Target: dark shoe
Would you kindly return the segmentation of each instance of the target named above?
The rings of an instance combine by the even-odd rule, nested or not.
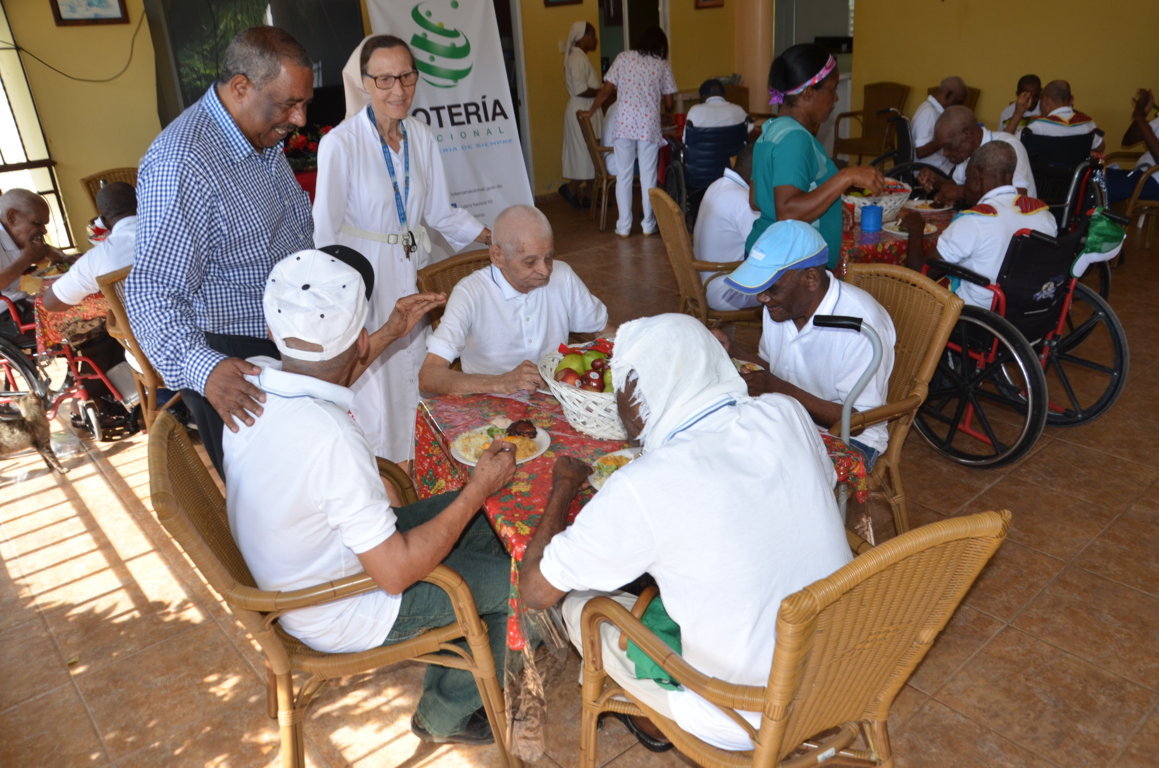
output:
[[[674,745],[669,741],[655,738],[641,730],[632,716],[614,712],[605,712],[599,716],[599,721],[608,716],[618,719],[627,729],[647,750],[658,753],[673,749]]]
[[[565,184],[558,189],[559,194],[571,205],[576,208],[582,208],[580,201],[573,195],[569,187]]]
[[[436,736],[428,732],[420,723],[417,713],[412,717],[411,730],[421,741],[434,744],[448,744],[485,745],[494,743],[494,737],[484,709],[481,708],[472,713],[462,730],[458,733],[446,736]]]

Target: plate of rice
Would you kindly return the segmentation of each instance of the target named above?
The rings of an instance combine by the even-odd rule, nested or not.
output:
[[[641,451],[637,448],[626,448],[606,454],[595,460],[592,465],[594,469],[593,473],[587,477],[590,483],[598,492],[612,474],[639,456]]]
[[[542,428],[537,428],[535,438],[507,435],[504,428],[490,424],[469,431],[455,438],[450,447],[452,458],[468,466],[474,466],[493,441],[497,439],[505,440],[514,444],[516,448],[516,463],[521,464],[536,458],[544,453],[551,444],[550,434]]]

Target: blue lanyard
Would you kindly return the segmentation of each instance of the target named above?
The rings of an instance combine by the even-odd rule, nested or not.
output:
[[[380,139],[381,148],[391,181],[395,197],[396,211],[400,226],[405,234],[404,248],[409,259],[411,252],[415,250],[414,236],[409,229],[405,207],[405,201],[409,196],[410,179],[409,172],[409,155],[408,140],[405,123],[401,122],[402,142],[401,148],[404,160],[404,185],[401,194],[398,184],[389,146],[379,132],[372,108],[369,104],[366,111],[368,117]]]

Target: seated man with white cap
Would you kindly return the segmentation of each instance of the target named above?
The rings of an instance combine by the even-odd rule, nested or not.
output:
[[[658,583],[663,607],[652,604],[678,625],[682,657],[701,672],[732,683],[759,686],[767,683],[775,641],[775,617],[783,598],[845,565],[852,559],[834,497],[835,472],[821,440],[800,403],[779,394],[753,398],[722,347],[695,317],[667,314],[625,322],[618,334],[611,369],[619,412],[630,438],[641,441],[645,453],[613,474],[566,530],[568,505],[592,469],[572,457],[559,456],[553,470],[553,486],[539,524],[521,563],[520,592],[527,606],[543,609],[563,598],[562,611],[570,638],[582,654],[580,619],[585,604],[600,591],[606,594],[648,572]],[[605,625],[601,637],[603,664],[609,675],[643,703],[714,746],[734,751],[753,748],[743,729],[701,697],[685,689],[667,689],[653,679],[638,679],[631,655],[619,648],[619,632]],[[618,716],[649,750],[660,751],[671,747],[647,720]],[[632,597],[616,591],[610,596],[631,608]],[[759,712],[744,713],[753,726],[759,725]]]
[[[428,394],[512,393],[545,387],[536,364],[548,352],[567,342],[570,332],[614,334],[614,327],[608,324],[608,311],[567,264],[556,261],[552,228],[545,215],[533,206],[517,205],[505,209],[495,220],[490,255],[491,264],[460,280],[452,292],[439,326],[427,339],[428,354],[419,372],[419,389]],[[461,361],[461,372],[450,368],[456,357]]]
[[[889,314],[867,291],[836,279],[825,267],[828,257],[826,242],[812,226],[796,220],[777,221],[757,240],[745,262],[724,279],[729,286],[742,293],[755,295],[765,308],[759,352],[769,369],[744,374],[751,393],[775,392],[791,396],[801,402],[816,424],[827,429],[841,420],[841,406],[872,359],[872,345],[863,334],[843,329],[814,327],[813,315],[834,315],[860,317],[879,334],[883,349],[881,364],[853,405],[856,411],[865,411],[885,404],[894,358],[895,330]],[[875,424],[850,441],[863,456],[869,470],[888,443],[886,424]]]
[[[364,257],[345,246],[329,246],[328,252],[309,250],[292,254],[274,266],[266,282],[263,305],[269,332],[283,358],[280,362],[264,356],[249,359],[262,370],[250,380],[266,394],[262,418],[222,435],[230,527],[239,548],[260,589],[293,590],[367,572],[382,589],[338,601],[288,612],[278,619],[286,631],[317,651],[356,652],[408,639],[426,628],[445,625],[454,613],[447,594],[435,586],[417,581],[443,562],[465,579],[488,630],[497,668],[503,669],[510,560],[479,510],[485,499],[508,482],[514,471],[513,445],[497,440],[480,459],[468,484],[458,494],[445,494],[392,510],[367,439],[350,414],[351,382],[386,345],[409,332],[433,302],[429,294],[402,298],[376,340],[363,329],[374,272]],[[431,665],[411,728],[422,741],[487,744],[494,740],[471,672]]]

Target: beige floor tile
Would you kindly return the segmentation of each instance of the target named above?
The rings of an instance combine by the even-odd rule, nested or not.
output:
[[[100,739],[74,687],[68,683],[20,705],[0,711],[0,733],[4,734],[0,741],[0,765],[17,767],[32,766],[108,766],[109,762]]]
[[[990,731],[937,701],[931,700],[908,721],[905,728],[891,739],[893,752],[898,768],[934,768],[940,766],[959,768],[1052,768],[1052,763],[1004,738],[1001,732]]]
[[[899,732],[905,728],[912,717],[929,701],[930,697],[908,683],[899,693],[889,711],[888,724],[891,735]]]
[[[949,461],[932,450],[919,435],[912,431],[903,449],[902,472],[908,501],[913,504],[920,504],[932,511],[945,515],[953,514],[1002,477],[992,471],[968,468]]]
[[[41,617],[36,617],[34,621],[23,623],[0,632],[0,678],[5,682],[0,688],[0,710],[7,709],[61,686],[71,687],[68,669],[63,658],[58,651]]]
[[[1071,497],[1114,507],[1128,504],[1136,500],[1159,475],[1153,465],[1125,464],[1110,459],[1101,451],[1060,441],[1054,441],[1020,467],[1018,475],[1021,480],[1064,493]]]
[[[582,663],[577,652],[569,649],[567,662],[559,676],[557,684],[546,692],[547,709],[546,752],[559,766],[575,766],[578,761],[580,738],[579,726],[581,718],[581,693],[579,678]],[[609,718],[604,723],[597,736],[597,765],[604,765],[638,743],[619,722]]]
[[[936,692],[955,671],[989,641],[1003,625],[999,620],[966,606],[960,606],[910,679],[909,684],[918,690],[930,694]]]
[[[1008,621],[1043,589],[1045,585],[1063,568],[1063,561],[1040,553],[1016,542],[1007,540],[999,548],[964,599],[964,605],[989,614],[1004,621]]]
[[[1155,504],[1152,490],[1152,500],[1134,505],[1112,522],[1103,533],[1088,546],[1074,561],[1075,565],[1103,576],[1144,591],[1151,595],[1159,596],[1159,559],[1154,555],[1159,549],[1159,514],[1146,506]]]
[[[1153,689],[1159,688],[1159,599],[1077,568],[1070,567],[1064,570],[1015,620],[1015,626],[1051,644],[1109,671]]]
[[[993,639],[936,694],[935,699],[989,729],[993,729],[1023,747],[1061,765],[1101,765],[1115,756],[1159,697],[1155,693],[1094,666],[1018,630],[1006,629]]]
[[[1155,708],[1148,716],[1114,764],[1118,768],[1152,768],[1156,761],[1156,756],[1159,752],[1159,708]]]

